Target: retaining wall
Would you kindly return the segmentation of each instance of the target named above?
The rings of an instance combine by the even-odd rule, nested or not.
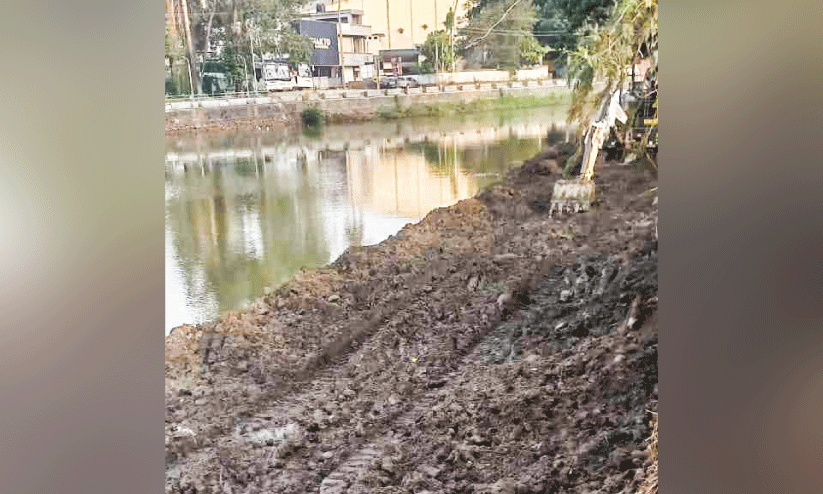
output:
[[[445,86],[442,91],[436,87],[382,90],[338,90],[284,93],[258,98],[237,98],[230,100],[201,100],[170,108],[167,104],[166,117],[167,130],[229,127],[239,122],[250,124],[257,122],[263,126],[296,123],[304,109],[316,108],[338,119],[356,120],[374,118],[380,110],[398,107],[405,108],[414,105],[432,105],[440,103],[469,103],[478,99],[492,99],[502,96],[547,96],[553,94],[562,95],[570,91],[567,86],[548,81],[535,81],[531,83],[520,82],[468,84]]]

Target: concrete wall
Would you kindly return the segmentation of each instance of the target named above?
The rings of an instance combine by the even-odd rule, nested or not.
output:
[[[277,121],[286,122],[299,120],[300,113],[307,108],[317,108],[337,118],[357,120],[375,117],[381,109],[392,108],[399,104],[402,109],[417,104],[430,105],[440,103],[468,103],[480,99],[492,99],[502,96],[547,96],[553,94],[561,96],[570,92],[566,86],[556,85],[538,85],[528,86],[522,83],[513,83],[504,87],[493,88],[491,84],[482,85],[479,89],[473,84],[466,88],[459,86],[446,86],[444,92],[424,90],[420,88],[385,90],[346,90],[281,94],[268,97],[243,99],[243,105],[230,105],[225,101],[202,101],[197,109],[166,110],[167,128],[206,128],[230,125],[234,121],[253,122],[258,121],[262,124]]]
[[[440,76],[441,83],[446,84],[462,84],[478,82],[508,82],[510,78],[508,71],[490,70],[482,70],[480,71],[469,71],[450,73],[441,73]]]
[[[545,80],[549,79],[549,70],[548,66],[544,66],[535,68],[518,70],[513,78],[508,71],[492,70],[467,71],[452,73],[443,73],[439,74],[439,78],[440,84],[460,84],[483,83],[504,83],[512,81],[530,81]],[[438,85],[438,74],[427,74],[415,76],[422,85]]]
[[[545,79],[549,78],[549,67],[547,66],[538,67],[529,69],[521,69],[516,72],[516,80],[520,81],[533,80]]]

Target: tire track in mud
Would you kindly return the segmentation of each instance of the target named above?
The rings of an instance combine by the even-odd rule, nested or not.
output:
[[[217,445],[236,435],[238,421],[249,424],[255,421],[255,417],[287,417],[289,410],[299,407],[305,396],[313,390],[333,389],[340,371],[353,356],[373,354],[381,349],[380,344],[372,341],[371,337],[389,324],[397,311],[421,303],[425,304],[431,296],[424,285],[433,274],[452,276],[460,276],[459,270],[449,270],[450,266],[471,262],[472,255],[455,255],[450,264],[440,256],[427,260],[427,267],[405,280],[406,285],[418,288],[407,291],[401,299],[393,298],[390,288],[385,283],[373,288],[372,294],[383,294],[381,298],[374,297],[371,303],[374,308],[366,315],[351,323],[351,330],[341,332],[337,338],[321,350],[305,358],[305,363],[293,372],[287,369],[291,364],[284,362],[283,369],[274,376],[274,389],[269,389],[253,399],[244,403],[242,417],[224,415],[223,420],[217,419],[212,422],[207,441],[188,442],[183,448],[171,448],[184,456],[206,459]],[[225,343],[225,339],[215,333],[215,342],[220,346]],[[473,294],[462,293],[463,303]],[[211,342],[206,342],[204,348],[214,348]]]
[[[399,430],[413,428],[418,417],[437,401],[443,392],[452,386],[452,382],[472,359],[472,352],[502,321],[528,302],[528,298],[538,282],[547,275],[557,260],[554,255],[539,262],[530,264],[530,268],[518,271],[528,273],[527,277],[510,284],[508,289],[495,300],[492,313],[488,313],[489,305],[473,304],[472,313],[477,321],[486,318],[484,323],[474,326],[462,344],[451,351],[447,362],[433,368],[427,375],[429,389],[422,396],[412,397],[415,405],[376,417],[377,425],[366,428],[358,441],[336,455],[340,460],[328,463],[323,467],[331,469],[323,492],[336,492],[344,486],[352,486],[362,470],[363,459],[375,460],[375,455],[382,453],[384,446],[392,443],[391,434],[385,429]],[[265,394],[247,406],[243,415],[249,417],[246,423],[257,422],[256,418],[264,417],[265,428],[271,428],[271,418],[279,417],[278,423],[291,416],[290,411],[302,406],[305,397],[313,391],[334,389],[340,372],[354,356],[376,354],[382,345],[371,338],[392,321],[391,314],[400,308],[433,302],[431,294],[424,288],[407,293],[405,297],[390,304],[380,304],[366,321],[352,324],[358,329],[350,332],[343,332],[339,338],[312,357],[278,389]],[[496,278],[513,267],[506,262],[491,262],[485,266],[475,266],[483,278]],[[450,272],[444,259],[431,259],[441,267],[430,268],[407,281],[410,286],[420,285],[434,272]],[[460,293],[458,309],[466,307],[475,294],[471,290]],[[223,426],[220,436],[229,436],[236,433],[236,426]],[[471,264],[472,256],[468,255],[463,260],[459,254],[452,264]],[[459,269],[447,276],[465,277]],[[312,488],[306,487],[309,492],[317,492]],[[530,259],[519,259],[527,264]]]
[[[444,368],[439,372],[430,374],[428,390],[414,400],[414,404],[404,410],[389,414],[381,421],[382,427],[375,427],[361,438],[359,449],[355,446],[345,451],[341,456],[350,455],[348,460],[342,460],[321,484],[320,494],[365,491],[369,487],[358,482],[369,469],[387,469],[379,464],[378,460],[389,456],[385,451],[393,445],[401,443],[403,432],[414,430],[427,411],[431,410],[445,396],[449,396],[456,385],[458,377],[463,375],[468,365],[483,359],[478,353],[483,353],[483,344],[501,330],[511,339],[520,339],[507,327],[505,307],[501,307],[499,315],[474,335],[469,345],[461,351],[462,356],[449,368]],[[581,264],[576,270],[582,273],[589,272],[585,282],[578,277],[574,292],[585,304],[591,299],[598,299],[607,291],[623,285],[631,271],[630,267],[622,270],[617,264],[615,259],[604,256],[578,257]],[[569,267],[555,266],[551,267],[544,265],[535,277],[521,283],[521,300],[538,291],[535,283],[542,281],[548,283],[562,280],[563,284],[553,288],[562,291],[569,287]],[[598,272],[587,269],[593,260],[606,265]],[[633,303],[625,316],[629,322],[635,317],[636,307]],[[576,310],[568,314],[562,313],[553,318],[562,320],[575,317]],[[528,311],[529,306],[520,306],[524,313]],[[554,365],[560,369],[564,363],[559,362]],[[545,287],[541,287],[540,292],[545,292]],[[510,351],[514,352],[514,342]]]
[[[213,419],[223,427],[206,432],[207,443],[194,462],[183,459],[184,490],[200,484],[214,488],[218,482],[208,477],[222,454],[230,453],[241,459],[227,481],[236,492],[369,492],[361,473],[384,474],[379,459],[392,456],[392,448],[419,425],[419,421],[433,404],[462,384],[461,375],[476,357],[478,347],[518,306],[528,304],[535,284],[547,274],[546,266],[559,267],[571,264],[581,243],[589,243],[597,252],[620,251],[637,233],[616,229],[622,222],[623,211],[590,214],[571,221],[589,228],[575,238],[562,237],[567,219],[547,219],[538,215],[509,222],[503,205],[535,198],[500,199],[500,217],[493,218],[491,248],[443,254],[425,252],[425,265],[399,275],[388,267],[371,274],[371,280],[360,280],[364,296],[350,309],[353,319],[337,325],[338,336],[319,350],[299,356],[293,372],[286,362],[272,366],[278,373],[275,386],[226,409]],[[289,423],[312,424],[311,409],[325,409],[323,399],[338,402],[336,411],[320,411],[337,414],[336,422],[325,421],[312,439],[301,444],[300,457],[290,454],[271,462],[271,448],[243,446],[247,438],[235,433],[235,415],[268,429]],[[421,380],[404,360],[400,365],[396,358],[434,349],[431,345],[442,341],[438,331],[453,337],[450,349],[426,354],[423,363],[428,369]],[[368,408],[394,393],[393,384],[399,382],[396,373],[412,390],[397,393],[402,399],[376,413]],[[477,275],[494,284],[493,296],[477,294]],[[349,384],[357,394],[338,399],[341,385]],[[389,348],[398,335],[410,344],[404,349]],[[448,311],[456,312],[457,321],[438,319]],[[342,407],[349,407],[357,413],[338,414]],[[367,367],[356,369],[357,358]],[[282,483],[282,488],[271,488],[272,483]],[[541,265],[536,256],[547,257]],[[231,448],[221,452],[221,443]]]
[[[287,389],[282,389],[277,397],[271,392],[263,399],[256,400],[257,410],[243,414],[250,419],[242,421],[248,425],[258,424],[258,429],[271,429],[275,422],[282,426],[283,422],[295,418],[295,410],[303,407],[304,398],[314,392],[334,389],[344,368],[352,363],[354,358],[372,355],[380,351],[383,343],[370,338],[382,329],[387,329],[393,319],[387,315],[401,305],[407,308],[416,305],[425,306],[431,297],[425,288],[411,293],[390,307],[373,310],[374,315],[367,325],[361,325],[359,333],[342,337],[308,362],[295,376]],[[378,423],[363,430],[362,438],[336,456],[342,461],[325,465],[332,469],[323,488],[324,492],[336,492],[353,483],[365,463],[372,461],[381,454],[386,440],[386,428],[393,424],[393,429],[412,426],[417,415],[436,399],[441,390],[434,389],[427,392],[421,397],[412,398],[418,404],[410,408],[396,410],[375,418]],[[484,324],[475,326],[464,346],[452,350],[448,364],[437,367],[438,372],[428,374],[427,379],[432,388],[441,388],[459,374],[459,369],[465,365],[465,359],[476,346],[496,325],[502,317],[509,314],[530,283],[521,281],[507,295],[502,303],[498,300],[496,308]],[[466,306],[475,294],[470,291],[461,292],[460,306]],[[220,435],[225,437],[237,432],[236,427],[230,428],[226,427]],[[473,311],[480,317],[488,305],[476,305]],[[414,278],[416,283],[430,274],[425,273]],[[380,435],[384,436],[375,446],[369,447]],[[392,370],[390,366],[378,370],[384,372]],[[461,280],[460,274],[451,274]],[[355,347],[350,346],[352,342],[358,342]],[[439,259],[440,265],[447,265]]]
[[[395,432],[413,429],[421,417],[453,387],[455,380],[474,359],[474,351],[498,326],[510,314],[523,306],[539,281],[548,274],[551,265],[548,260],[541,263],[535,273],[519,282],[503,296],[498,299],[498,309],[492,316],[487,323],[474,332],[465,346],[455,350],[453,356],[456,360],[447,365],[439,367],[440,371],[428,374],[427,390],[420,396],[414,398],[414,404],[404,410],[398,410],[381,417],[380,423],[385,425],[376,427],[364,434],[355,446],[343,451],[339,456],[346,459],[339,462],[321,483],[319,490],[320,494],[341,494],[351,489],[366,488],[362,484],[358,484],[358,478],[382,457],[388,446],[400,442],[395,436]]]

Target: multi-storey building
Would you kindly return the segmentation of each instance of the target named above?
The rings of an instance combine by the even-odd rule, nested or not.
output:
[[[371,33],[367,40],[367,49],[377,60],[378,71],[384,74],[397,73],[401,64],[406,70],[416,64],[419,58],[419,47],[423,44],[430,33],[437,30],[445,30],[445,22],[449,9],[457,9],[457,26],[461,25],[466,9],[463,0],[318,0],[307,4],[307,10],[315,11],[324,10],[326,15],[333,16],[339,12],[356,11],[361,13],[371,27]]]
[[[457,26],[461,25],[461,18],[466,14],[465,0],[317,0],[309,5],[314,9],[318,5],[324,5],[326,13],[334,13],[338,10],[355,9],[361,10],[371,28],[376,42],[373,46],[375,56],[379,50],[401,50],[412,49],[424,43],[426,38],[432,31],[445,29],[444,23],[450,9],[456,8],[457,18]]]
[[[327,77],[345,84],[375,78],[374,59],[370,45],[373,39],[371,27],[363,23],[364,11],[356,9],[328,11],[317,8],[315,12],[303,14],[299,27],[300,34],[307,36],[314,41],[314,52],[311,62],[314,67],[314,77]]]

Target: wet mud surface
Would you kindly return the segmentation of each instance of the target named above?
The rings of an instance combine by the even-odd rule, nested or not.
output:
[[[657,184],[652,177],[609,162],[595,175],[603,199],[594,211],[551,218],[547,214],[553,183],[560,177],[551,149],[512,171],[505,181],[468,200],[433,212],[379,245],[350,250],[329,267],[304,272],[242,313],[229,313],[218,322],[175,329],[166,341],[166,492],[184,493],[332,493],[336,492],[425,493],[636,492],[650,463],[645,450],[657,397],[657,207],[646,191]]]

